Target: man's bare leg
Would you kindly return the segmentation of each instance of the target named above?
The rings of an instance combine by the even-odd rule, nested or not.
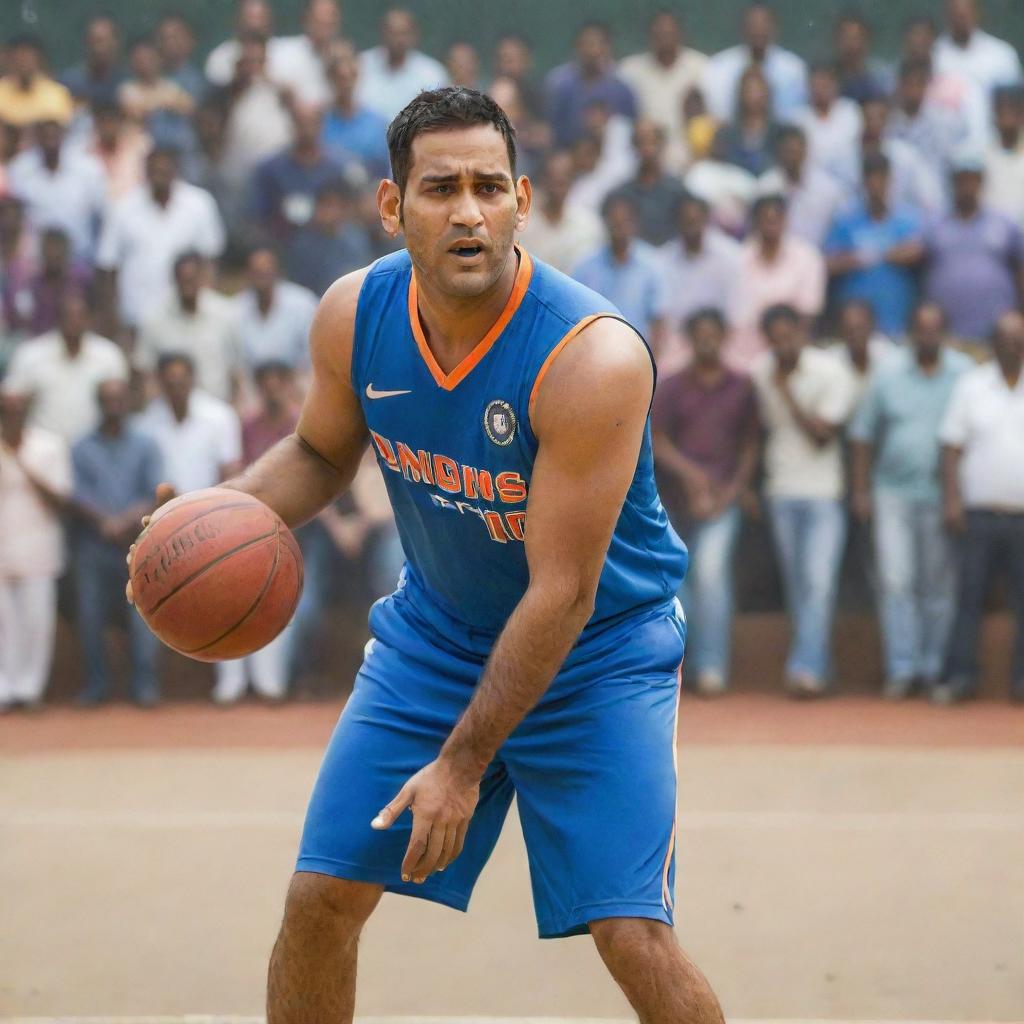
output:
[[[677,944],[673,930],[662,922],[636,918],[611,918],[590,922],[590,930],[603,961],[639,1016],[640,1024],[724,1024],[723,1012],[706,978],[686,956]]]
[[[283,923],[271,957],[268,973],[267,1024],[351,1024],[354,1012],[358,938],[363,926],[375,908],[383,892],[382,886],[344,880],[321,874],[298,872],[292,878],[287,897]]]

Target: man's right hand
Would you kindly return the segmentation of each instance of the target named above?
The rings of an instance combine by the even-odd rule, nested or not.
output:
[[[163,482],[157,485],[155,493],[155,509],[172,500],[176,497],[176,491],[170,483]],[[125,593],[128,604],[134,604],[130,579],[126,585]],[[130,546],[126,558],[127,563],[130,567],[138,537]],[[152,513],[142,516],[141,523],[144,532],[151,520]]]

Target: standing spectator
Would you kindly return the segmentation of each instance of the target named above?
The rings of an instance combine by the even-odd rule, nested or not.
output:
[[[115,296],[123,325],[135,328],[146,309],[161,301],[170,286],[174,261],[183,252],[194,249],[208,258],[219,256],[224,247],[224,227],[212,196],[207,192],[178,178],[178,158],[173,151],[157,148],[149,153],[146,163],[146,183],[113,205],[98,246],[97,267],[106,275],[107,305],[112,307]]]
[[[285,259],[288,278],[320,298],[337,278],[369,264],[374,256],[368,233],[356,217],[357,192],[344,180],[339,179],[321,186],[317,193],[312,217],[309,224],[294,234],[288,246]]]
[[[904,699],[919,682],[931,691],[940,679],[954,608],[956,569],[953,547],[942,518],[939,429],[957,379],[971,366],[970,358],[945,346],[945,316],[938,306],[927,301],[915,309],[910,326],[909,346],[872,383],[848,431],[852,444],[853,514],[863,523],[874,520],[875,564],[882,631],[885,643],[886,698]]]
[[[684,586],[684,600],[693,637],[690,654],[696,668],[696,691],[707,696],[722,692],[728,685],[731,623],[733,604],[733,559],[740,526],[740,499],[750,488],[758,458],[758,429],[755,395],[749,378],[726,367],[720,358],[727,330],[721,312],[711,307],[696,311],[685,323],[693,354],[692,364],[659,385],[652,414],[655,453],[660,471],[670,478],[679,501],[672,502],[681,534],[685,537],[690,553],[690,566]]]
[[[270,248],[262,247],[252,250],[247,262],[247,288],[231,299],[233,322],[241,343],[242,361],[250,374],[260,365],[270,362],[290,367],[294,371],[306,371],[309,365],[308,334],[318,303],[317,295],[300,285],[281,279],[277,256]]]
[[[79,641],[84,658],[85,682],[76,702],[81,706],[96,706],[107,699],[111,683],[104,636],[106,628],[126,610],[130,660],[130,689],[134,702],[146,708],[156,704],[159,691],[155,665],[159,642],[133,607],[125,608],[124,593],[128,578],[125,554],[136,535],[140,518],[152,510],[154,491],[163,478],[160,453],[154,441],[128,422],[129,389],[126,381],[115,379],[99,383],[96,395],[100,411],[99,427],[76,442],[71,452],[74,483],[70,504],[76,520],[73,548]]]
[[[127,121],[119,104],[115,102],[98,101],[92,105],[93,132],[85,144],[85,151],[100,164],[106,179],[106,192],[109,203],[119,200],[139,186],[144,181],[146,158],[152,147],[152,140],[138,123]]]
[[[953,167],[953,210],[931,226],[924,237],[928,262],[925,283],[926,294],[941,306],[949,319],[951,331],[956,337],[980,342],[989,337],[994,325],[1005,312],[1017,308],[1021,294],[1024,242],[1020,229],[1003,215],[980,205],[985,168],[980,157],[964,156]]]
[[[837,341],[826,350],[834,354],[846,370],[850,381],[851,409],[857,409],[872,382],[878,374],[886,371],[895,359],[900,350],[889,338],[877,331],[874,309],[866,299],[849,298],[840,306],[837,321]]]
[[[793,633],[792,643],[786,665],[787,688],[797,697],[815,697],[824,694],[829,681],[831,636],[846,529],[843,501],[844,477],[840,432],[850,410],[849,383],[841,365],[827,353],[806,346],[806,330],[799,310],[781,304],[765,311],[761,323],[771,350],[756,364],[753,373],[763,423],[767,432],[765,454],[765,487]]]
[[[34,337],[56,329],[60,319],[60,310],[64,297],[70,293],[87,294],[92,281],[92,270],[88,264],[73,257],[66,234],[52,227],[43,233],[40,246],[41,262],[40,269],[13,298],[10,308],[15,320],[10,324]]]
[[[834,219],[850,200],[851,196],[830,174],[808,160],[807,140],[803,129],[793,125],[783,125],[776,136],[775,158],[776,166],[762,175],[758,182],[758,193],[765,195],[781,195],[786,199],[788,225],[792,234],[819,248],[823,246],[827,234]]]
[[[16,350],[8,370],[5,385],[18,392],[33,395],[31,418],[32,425],[60,437],[70,446],[97,424],[96,387],[106,379],[128,379],[128,364],[121,349],[111,341],[91,331],[89,304],[82,292],[68,291],[62,297],[58,307],[59,323],[56,329],[20,345]]]
[[[480,61],[478,53],[472,44],[464,40],[457,40],[449,44],[445,57],[445,63],[450,84],[476,90],[481,89],[480,68]]]
[[[767,80],[760,69],[755,66],[744,71],[738,86],[736,114],[731,123],[722,126],[716,134],[715,146],[722,159],[743,169],[755,178],[767,171],[772,164],[779,128],[773,119],[771,94]]]
[[[629,322],[657,349],[663,321],[665,303],[660,270],[653,246],[637,239],[638,219],[636,204],[624,195],[612,195],[603,203],[602,214],[609,243],[578,264],[571,274],[574,278],[612,302]]]
[[[110,103],[116,101],[118,88],[125,78],[125,73],[121,65],[121,33],[115,20],[109,14],[98,14],[89,18],[84,31],[85,57],[83,62],[67,70],[60,78],[76,102],[90,107],[101,102]]]
[[[720,121],[728,121],[736,108],[738,87],[743,74],[751,65],[760,68],[767,80],[774,103],[774,114],[782,122],[791,121],[795,114],[805,106],[807,99],[807,76],[805,63],[799,56],[776,45],[777,24],[774,12],[766,2],[752,2],[743,14],[742,30],[743,42],[712,56],[705,70],[701,87],[710,113]]]
[[[704,54],[686,45],[685,33],[677,15],[673,11],[661,10],[652,17],[648,30],[648,51],[624,58],[619,65],[619,75],[634,94],[640,116],[659,125],[665,138],[678,139],[684,137],[683,103],[688,93],[699,85],[708,60]]]
[[[292,90],[297,100],[306,105],[322,108],[330,101],[331,91],[326,72],[327,65],[333,44],[340,39],[341,11],[336,0],[305,0],[302,18],[302,32],[295,36],[277,38],[269,55],[270,74],[275,84]]]
[[[235,13],[234,36],[215,47],[208,56],[205,65],[205,77],[214,87],[227,87],[235,78],[237,65],[242,53],[244,39],[255,37],[262,39],[266,45],[271,62],[278,41],[273,38],[273,13],[269,0],[238,0]]]
[[[44,73],[45,56],[41,42],[35,36],[21,35],[8,40],[6,51],[6,75],[0,79],[0,124],[19,130],[44,121],[54,121],[64,125],[72,117],[73,103],[69,90]]]
[[[1024,230],[1024,86],[998,88],[994,94],[995,133],[987,148],[985,163],[985,185],[983,201],[990,208],[1007,216],[1020,228]]]
[[[836,280],[837,297],[842,301],[858,297],[872,306],[877,324],[883,332],[893,337],[902,335],[916,298],[915,270],[923,258],[923,225],[914,211],[906,207],[895,207],[889,202],[891,174],[889,160],[883,154],[873,154],[865,158],[863,174],[865,196],[835,220],[825,245],[829,271]]]
[[[194,98],[181,86],[164,75],[159,50],[151,38],[140,38],[130,46],[129,59],[132,76],[119,86],[117,98],[127,117],[145,129],[157,146],[174,148],[182,152],[187,152],[194,148],[195,142],[191,119],[195,106]]]
[[[719,129],[715,134],[708,155],[692,162],[683,179],[685,188],[691,193],[699,196],[708,203],[713,223],[735,237],[740,237],[746,232],[750,205],[757,196],[757,178],[747,170],[727,159],[726,147],[727,135]]]
[[[180,12],[170,11],[161,16],[157,24],[155,37],[165,76],[188,93],[195,103],[201,102],[210,87],[203,73],[192,59],[196,46],[195,32],[190,22]]]
[[[934,56],[937,69],[944,73],[956,73],[973,81],[985,91],[987,101],[997,86],[1017,83],[1024,74],[1018,53],[1011,44],[980,29],[980,14],[978,0],[946,0],[947,30],[935,43]]]
[[[317,108],[297,106],[293,111],[293,142],[289,147],[257,165],[251,182],[253,219],[272,237],[285,240],[311,220],[318,189],[324,184],[343,176],[344,168],[341,162],[323,148],[321,143],[322,117]]]
[[[358,159],[370,178],[388,177],[390,171],[390,161],[386,141],[387,121],[379,114],[357,101],[359,76],[359,59],[353,46],[347,41],[339,41],[332,46],[327,69],[328,79],[332,89],[332,101],[324,113],[321,141],[326,149]]]
[[[636,101],[630,88],[616,73],[613,59],[611,31],[604,23],[591,21],[583,24],[577,33],[575,47],[575,59],[553,69],[545,79],[546,118],[551,125],[555,142],[559,146],[571,146],[586,132],[585,117],[588,108],[596,102],[604,106],[610,114],[632,119],[636,117]]]
[[[603,233],[599,217],[591,210],[566,201],[573,183],[573,157],[563,150],[550,153],[544,163],[537,199],[522,235],[523,244],[535,255],[566,274],[585,255],[591,252],[600,244]]]
[[[206,285],[206,262],[200,253],[190,250],[176,257],[173,268],[174,290],[164,301],[151,307],[154,311],[142,323],[134,354],[135,365],[145,373],[155,374],[162,356],[173,353],[187,355],[193,365],[197,385],[205,392],[225,402],[232,402],[239,393],[242,369],[242,354],[232,301]]]
[[[71,476],[67,446],[59,436],[27,424],[31,398],[6,382],[0,394],[0,712],[19,704],[27,710],[39,710],[50,672],[55,636],[57,593],[55,584],[64,567],[63,532],[59,515],[70,488]]]
[[[834,66],[825,62],[812,65],[809,78],[809,107],[794,120],[805,131],[810,162],[822,166],[827,166],[854,146],[862,130],[862,115],[860,106],[852,100],[841,95],[839,78]]]
[[[101,167],[95,159],[65,141],[65,128],[57,120],[39,123],[36,129],[37,145],[21,153],[11,161],[8,169],[10,191],[24,201],[28,220],[37,231],[53,226],[64,230],[71,241],[75,254],[85,259],[92,258],[96,240],[106,208],[106,180]]]
[[[943,683],[932,692],[938,703],[950,703],[973,695],[976,687],[978,635],[985,599],[992,579],[1002,566],[1007,570],[1010,602],[1016,613],[1016,639],[1011,670],[1011,695],[1016,702],[1024,701],[1024,474],[1024,453],[1024,315],[1015,311],[1003,314],[994,329],[992,345],[995,360],[969,371],[958,382],[940,431],[944,464],[945,523],[962,538],[961,570],[954,623]]]
[[[408,10],[395,8],[385,12],[381,24],[381,44],[360,54],[360,77],[357,96],[361,104],[375,111],[388,122],[422,90],[435,88],[448,84],[448,73],[442,64],[416,49],[419,42],[419,29],[414,15]]]
[[[841,95],[858,103],[873,95],[886,95],[892,90],[893,82],[891,70],[885,62],[871,56],[873,33],[870,23],[857,11],[848,11],[838,18],[834,37],[835,59]]]
[[[738,280],[735,323],[736,329],[727,357],[741,368],[750,368],[755,357],[762,353],[767,335],[761,328],[762,317],[770,307],[786,303],[803,318],[804,332],[825,307],[826,267],[821,253],[813,246],[788,232],[785,199],[777,196],[761,196],[753,205],[751,217],[752,227],[750,238],[742,247]]]

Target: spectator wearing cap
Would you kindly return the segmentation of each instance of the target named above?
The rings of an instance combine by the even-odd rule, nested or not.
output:
[[[360,74],[357,92],[358,101],[389,121],[421,91],[448,85],[448,72],[441,63],[417,49],[419,41],[419,28],[415,16],[408,9],[394,8],[386,11],[381,20],[381,44],[360,53]]]
[[[741,75],[737,90],[737,104],[734,119],[717,130],[715,146],[722,159],[743,169],[755,178],[767,171],[773,162],[774,149],[780,128],[774,120],[770,88],[766,77],[759,67],[750,67]]]
[[[125,607],[124,593],[128,578],[126,557],[129,546],[137,535],[140,518],[152,510],[156,485],[163,480],[161,455],[154,441],[129,421],[129,387],[125,380],[109,379],[97,385],[96,398],[100,413],[98,427],[80,439],[72,448],[73,484],[70,505],[74,517],[73,550],[79,643],[84,657],[84,684],[76,699],[79,706],[94,706],[107,700],[110,690],[110,673],[105,643],[106,629],[125,614],[129,644],[130,688],[133,701],[142,706],[153,706],[159,694],[156,665],[159,642],[133,607]]]
[[[848,373],[851,390],[851,408],[858,408],[867,390],[876,377],[887,370],[900,350],[898,345],[877,330],[874,308],[866,299],[851,298],[844,301],[839,308],[837,319],[837,341],[826,349],[835,356]]]
[[[841,95],[860,104],[867,96],[890,93],[894,84],[891,68],[883,61],[871,55],[873,32],[871,25],[861,13],[850,9],[837,19],[834,37],[835,66],[838,74]]]
[[[70,92],[75,101],[92,107],[96,104],[116,102],[118,88],[126,77],[121,62],[121,32],[114,18],[107,14],[98,14],[89,18],[84,31],[85,56],[82,62],[70,68],[61,75],[61,81]]]
[[[195,100],[187,90],[164,74],[160,52],[154,40],[146,36],[133,41],[129,51],[130,76],[118,89],[117,99],[128,118],[144,128],[157,146],[173,148],[186,153],[195,147],[195,139],[191,119],[195,106]]]
[[[995,131],[985,153],[985,181],[983,204],[1007,216],[1024,231],[1024,86],[997,88],[993,98]]]
[[[889,201],[891,177],[890,164],[884,154],[871,154],[865,158],[863,173],[864,197],[835,219],[825,244],[829,271],[836,283],[836,293],[840,301],[857,298],[872,305],[878,327],[891,338],[902,335],[916,298],[916,270],[924,255],[923,237],[924,227],[919,216],[912,208],[895,206]]]
[[[54,121],[63,125],[70,120],[73,110],[72,96],[66,87],[55,81],[44,72],[44,51],[41,43],[35,36],[21,35],[8,40],[6,52],[6,65],[8,73],[0,79],[0,124],[16,129],[23,129],[43,121]]]
[[[711,57],[705,70],[701,86],[710,113],[720,121],[729,121],[736,107],[738,87],[742,75],[751,66],[760,68],[768,83],[774,102],[774,114],[782,122],[789,122],[807,103],[807,75],[805,62],[795,54],[777,45],[777,23],[774,11],[767,3],[755,2],[747,6],[742,19],[742,43],[722,51]]]
[[[848,430],[852,446],[852,509],[859,522],[874,522],[875,573],[885,653],[885,697],[902,700],[920,683],[931,691],[939,681],[954,610],[956,563],[953,542],[944,525],[942,514],[939,429],[958,379],[972,366],[970,358],[946,345],[944,313],[936,304],[927,301],[916,308],[911,318],[908,344],[872,382]]]
[[[967,154],[955,161],[952,178],[953,208],[949,213],[930,225],[924,236],[926,255],[925,293],[942,307],[948,317],[951,331],[958,338],[982,342],[989,337],[995,324],[1003,314],[1018,307],[1024,275],[1024,240],[1020,229],[1005,216],[982,205],[981,198],[984,180],[984,167],[982,158]]]
[[[1024,473],[1024,340],[1024,314],[1014,311],[1002,314],[995,327],[991,344],[995,359],[964,374],[957,383],[939,434],[943,447],[946,526],[960,537],[961,559],[955,618],[942,684],[933,691],[933,699],[943,704],[973,696],[977,681],[978,635],[985,599],[993,578],[1006,572],[1010,604],[1016,615],[1016,634],[1011,667],[1011,698],[1024,702]]]
[[[826,166],[851,148],[862,131],[862,112],[857,103],[841,94],[839,77],[835,66],[827,62],[819,62],[811,66],[809,77],[809,105],[794,120],[804,131],[807,139],[809,160],[814,164]]]
[[[795,125],[782,125],[776,137],[775,166],[758,179],[758,193],[765,195],[782,195],[786,200],[788,226],[793,235],[821,248],[834,219],[851,200],[851,193],[829,174],[808,159],[807,139],[803,129]]]
[[[733,561],[741,520],[739,500],[750,488],[757,465],[759,442],[756,400],[750,378],[726,367],[721,358],[727,330],[721,311],[709,307],[695,311],[686,321],[686,332],[694,357],[686,368],[659,383],[652,413],[654,448],[660,476],[666,479],[670,511],[690,550],[690,566],[683,590],[691,637],[687,653],[695,669],[696,691],[708,696],[725,690],[729,676],[730,634],[733,604]]]
[[[146,310],[163,301],[172,284],[174,260],[185,251],[195,250],[209,259],[220,255],[225,245],[224,227],[214,199],[209,193],[180,179],[178,175],[178,157],[173,151],[156,148],[146,158],[146,183],[114,204],[104,226],[97,252],[97,267],[105,275],[106,306],[113,307],[115,296],[122,325],[135,328]]]
[[[96,388],[102,380],[128,378],[128,364],[122,351],[115,343],[91,330],[90,306],[84,293],[70,289],[61,296],[58,306],[59,321],[55,329],[23,343],[15,349],[4,383],[15,391],[33,396],[31,424],[58,436],[70,446],[97,424]]]
[[[608,243],[578,264],[571,273],[574,278],[611,301],[630,323],[657,349],[663,323],[665,302],[660,271],[653,246],[638,239],[638,218],[636,204],[627,196],[613,194],[604,201],[602,212]]]
[[[99,163],[105,173],[108,201],[113,202],[122,198],[143,183],[145,176],[145,160],[153,145],[151,138],[139,124],[126,119],[120,105],[115,102],[96,102],[92,107],[92,132],[85,142],[85,151]]]
[[[330,101],[331,90],[326,71],[332,47],[340,38],[341,24],[341,10],[337,0],[304,0],[301,23],[302,31],[298,35],[275,38],[269,57],[270,74],[275,83],[291,90],[298,102],[321,109]]]
[[[946,0],[947,31],[936,40],[933,52],[936,68],[943,73],[955,73],[974,82],[984,90],[988,100],[996,87],[1018,82],[1024,74],[1018,52],[1011,44],[986,32],[980,27],[981,15],[981,0]]]
[[[597,102],[611,114],[633,120],[636,115],[636,100],[630,88],[617,74],[613,59],[611,31],[605,23],[590,21],[583,24],[577,32],[575,44],[575,59],[553,69],[547,76],[544,82],[546,118],[551,126],[556,146],[571,146],[586,133],[586,114],[588,109]]]
[[[173,265],[173,290],[163,301],[152,306],[153,312],[142,322],[135,347],[134,362],[139,369],[148,374],[155,374],[162,356],[171,353],[188,355],[194,367],[196,383],[205,392],[224,402],[232,402],[240,393],[243,364],[241,342],[236,325],[232,301],[207,285],[207,263],[200,253],[190,250],[178,256]]]
[[[845,487],[840,432],[850,413],[850,382],[840,363],[827,353],[808,346],[805,319],[792,305],[775,305],[764,312],[761,323],[770,349],[755,365],[752,375],[758,396],[761,420],[765,430],[765,489],[793,633],[785,670],[787,689],[796,697],[817,697],[827,690],[831,667],[831,636],[846,529],[843,499]]]
[[[67,445],[59,436],[28,423],[31,396],[6,381],[0,395],[0,713],[19,705],[30,711],[40,709],[51,666],[56,625],[57,581],[63,570],[65,555],[60,514],[72,485]]]
[[[24,202],[28,220],[37,231],[50,227],[61,228],[68,236],[76,255],[84,259],[91,259],[95,250],[96,241],[106,210],[106,181],[102,168],[94,158],[67,142],[64,126],[56,121],[45,121],[36,127],[37,146],[22,152],[11,161],[8,170],[10,191]]]
[[[735,320],[736,329],[727,357],[739,367],[749,369],[755,358],[763,352],[767,334],[761,326],[762,317],[769,307],[785,304],[796,310],[802,318],[806,329],[823,310],[827,275],[825,261],[817,249],[788,231],[785,200],[777,195],[758,197],[751,211],[751,235],[742,247],[739,268]]]
[[[161,16],[156,26],[155,37],[162,63],[164,75],[187,92],[197,104],[209,91],[209,84],[199,67],[192,60],[196,47],[196,38],[193,26],[184,15],[176,11],[168,11]]]
[[[370,178],[388,177],[390,170],[390,161],[386,141],[387,122],[380,114],[358,101],[359,58],[352,44],[347,41],[339,41],[332,45],[327,66],[328,80],[332,90],[331,102],[324,112],[321,141],[327,152],[336,152],[358,160]]]

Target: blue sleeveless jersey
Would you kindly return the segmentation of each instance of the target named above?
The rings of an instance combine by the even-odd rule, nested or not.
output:
[[[526,589],[529,576],[524,547],[531,474],[538,447],[530,422],[531,399],[542,376],[563,345],[594,317],[619,314],[605,299],[522,251],[512,296],[498,320],[469,356],[448,375],[441,370],[426,343],[418,315],[415,278],[408,253],[403,250],[377,261],[366,275],[358,300],[351,374],[389,494],[407,561],[401,599],[377,607],[375,616],[402,616],[401,629],[411,628],[484,657]],[[665,606],[676,594],[688,564],[685,546],[670,527],[654,481],[650,428],[647,424],[634,477],[614,532],[599,583],[594,612],[581,637],[580,646],[618,624]]]

